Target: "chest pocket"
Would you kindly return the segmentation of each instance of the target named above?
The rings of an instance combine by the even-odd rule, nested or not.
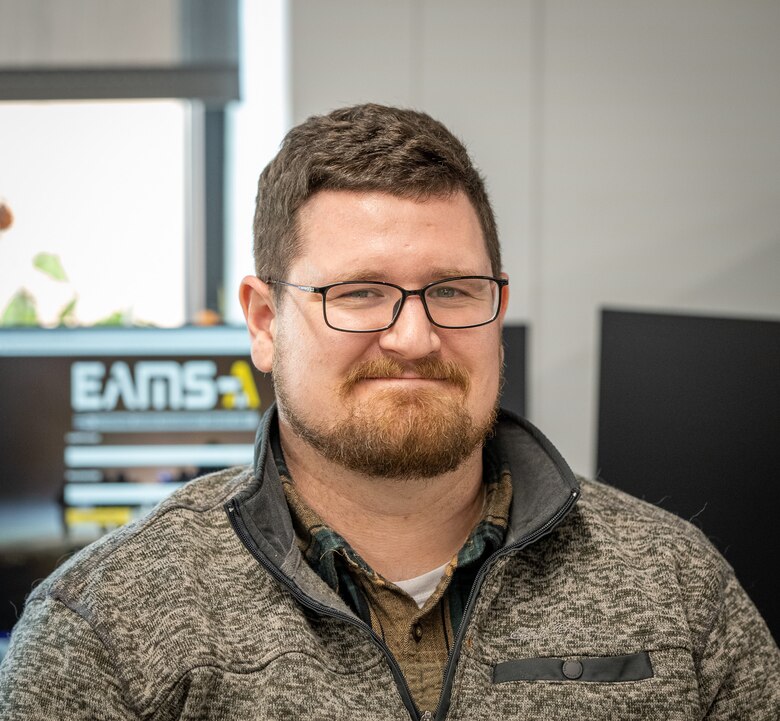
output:
[[[654,674],[649,654],[645,651],[627,655],[566,658],[554,658],[548,657],[516,659],[499,663],[494,666],[492,679],[494,684],[516,681],[536,681],[617,682],[637,681],[652,678]]]

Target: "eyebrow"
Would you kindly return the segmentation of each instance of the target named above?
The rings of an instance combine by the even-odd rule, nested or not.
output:
[[[369,281],[392,282],[386,273],[367,269],[359,269],[359,270],[339,276],[339,282]],[[482,275],[479,273],[449,267],[447,268],[434,268],[429,271],[428,276],[429,280],[426,282],[432,282],[446,278],[462,276],[477,275]]]

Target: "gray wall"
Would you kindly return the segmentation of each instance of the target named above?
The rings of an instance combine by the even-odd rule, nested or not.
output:
[[[61,66],[65,65],[92,66],[145,64],[150,65],[172,63],[179,59],[181,42],[179,31],[180,0],[60,0],[0,0],[0,67]]]
[[[510,0],[290,0],[292,121],[351,102],[376,101],[420,108],[443,120],[465,141],[488,180],[502,235],[505,267],[513,283],[508,320],[530,324],[530,417],[554,440],[576,470],[593,474],[597,380],[598,309],[603,305],[780,319],[780,3],[770,0]]]

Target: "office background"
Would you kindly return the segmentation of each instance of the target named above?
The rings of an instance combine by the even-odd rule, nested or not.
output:
[[[602,305],[764,318],[780,317],[780,86],[776,81],[780,62],[780,4],[764,0],[679,0],[648,3],[619,0],[491,0],[482,4],[463,0],[310,0],[226,2],[213,4],[185,1],[0,1],[0,68],[138,66],[231,66],[242,52],[256,63],[243,69],[243,100],[224,104],[235,117],[253,106],[234,153],[247,167],[244,180],[227,189],[223,308],[228,319],[240,321],[234,290],[241,274],[251,270],[249,224],[254,178],[290,123],[347,103],[373,100],[421,108],[442,119],[465,141],[486,176],[498,216],[506,267],[512,280],[509,320],[530,325],[529,413],[555,439],[576,469],[594,472],[599,309]],[[158,238],[159,254],[170,240],[187,243],[186,273],[170,272],[171,281],[190,291],[206,259],[200,189],[192,190],[191,217],[179,224],[181,239]],[[35,145],[35,138],[7,138],[6,143]],[[224,8],[222,25],[213,19],[214,7]],[[190,316],[199,301],[182,302]],[[27,169],[43,176],[46,167]]]
[[[201,309],[211,307],[231,323],[241,320],[235,294],[239,277],[251,271],[250,238],[251,204],[257,174],[291,123],[345,104],[373,101],[420,108],[443,120],[466,144],[486,177],[497,215],[511,291],[508,322],[527,327],[526,413],[560,448],[576,471],[596,475],[601,319],[604,308],[765,321],[780,321],[780,4],[769,0],[486,0],[286,0],[211,3],[192,0],[0,0],[0,113],[20,103],[43,108],[46,98],[180,98],[165,110],[171,141],[152,152],[155,121],[149,121],[133,155],[150,154],[144,170],[150,177],[169,172],[179,178],[166,206],[176,210],[160,238],[147,222],[126,231],[103,231],[101,260],[83,263],[83,275],[105,273],[112,265],[112,242],[132,257],[132,239],[144,234],[156,244],[155,263],[125,264],[129,296],[148,287],[148,274],[157,270],[175,297],[176,313],[159,321],[163,325],[194,320]],[[0,193],[14,209],[9,166],[2,167],[11,146],[32,156],[47,128],[20,137],[18,121],[12,133],[0,131]],[[0,237],[1,282],[7,286],[18,273],[3,254],[23,227],[21,219]],[[46,178],[46,155],[24,169],[28,177]],[[764,479],[770,497],[777,498],[777,476]],[[131,198],[143,188],[116,188]],[[765,407],[777,407],[777,398],[767,393]],[[135,147],[129,126],[125,143]],[[707,529],[707,511],[697,520]]]

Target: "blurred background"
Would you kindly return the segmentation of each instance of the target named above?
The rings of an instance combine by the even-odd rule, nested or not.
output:
[[[9,630],[26,589],[71,549],[140,513],[159,496],[147,491],[130,496],[115,483],[178,483],[202,469],[245,461],[253,420],[273,398],[268,380],[248,369],[237,290],[240,277],[252,272],[251,227],[256,180],[288,128],[311,115],[356,102],[372,101],[424,109],[462,138],[485,176],[497,216],[512,293],[507,317],[508,381],[503,400],[544,430],[578,473],[599,477],[693,520],[719,545],[778,635],[776,550],[780,539],[771,513],[780,499],[780,87],[780,4],[771,0],[392,0],[0,0],[0,332],[0,582],[13,589],[0,599],[0,632]],[[122,445],[140,449],[134,468],[121,466]]]

